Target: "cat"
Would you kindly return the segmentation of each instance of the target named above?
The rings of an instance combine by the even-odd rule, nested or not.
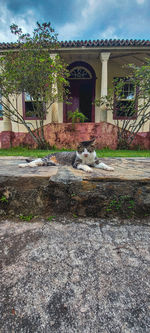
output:
[[[101,162],[99,158],[97,158],[94,144],[96,140],[92,139],[94,140],[80,142],[80,143],[77,148],[76,152],[59,152],[53,153],[48,155],[43,158],[39,158],[34,160],[27,160],[26,159],[27,163],[19,164],[19,167],[25,168],[24,167],[48,166],[67,165],[72,165],[72,167],[87,172],[91,172],[93,171],[92,167],[105,170],[111,171],[115,170],[113,168]]]

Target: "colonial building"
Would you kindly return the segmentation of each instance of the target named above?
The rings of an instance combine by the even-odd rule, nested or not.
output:
[[[94,100],[102,96],[106,96],[109,88],[111,88],[113,79],[125,76],[125,71],[123,65],[134,63],[138,65],[142,65],[145,58],[150,58],[150,41],[142,40],[99,40],[95,41],[77,41],[61,42],[59,52],[68,64],[70,72],[70,91],[72,104],[68,105],[64,103],[54,103],[50,111],[47,115],[45,121],[45,129],[47,134],[47,138],[51,144],[58,146],[67,146],[71,141],[73,146],[73,140],[78,140],[77,136],[70,135],[67,140],[67,132],[71,128],[67,117],[68,111],[74,111],[78,108],[87,118],[85,124],[76,124],[78,136],[84,140],[89,139],[94,136],[101,139],[101,145],[99,141],[99,147],[104,146],[109,146],[115,149],[116,139],[113,141],[115,130],[115,120],[120,118],[120,124],[125,115],[117,110],[112,111],[98,107],[94,104]],[[1,147],[12,145],[16,145],[20,142],[28,142],[25,127],[19,124],[13,123],[5,117],[0,117],[0,141]],[[35,122],[35,118],[30,116],[28,112],[30,105],[29,97],[23,94],[19,97],[18,104],[19,110],[27,121]],[[141,137],[146,138],[146,149],[149,145],[150,119],[140,128]],[[131,84],[127,81],[124,103],[135,97],[135,93]],[[0,52],[6,51],[15,47],[13,43],[2,43],[0,46]],[[50,127],[51,125],[51,135],[50,132]],[[58,135],[56,136],[56,130]],[[61,132],[61,137],[59,136]]]

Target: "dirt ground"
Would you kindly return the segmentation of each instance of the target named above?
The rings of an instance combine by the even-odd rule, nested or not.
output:
[[[134,225],[127,221],[116,218],[107,220],[101,219],[58,217],[53,216],[50,221],[43,219],[31,222],[4,220],[0,222],[1,255],[2,267],[1,275],[2,279],[0,284],[1,290],[0,296],[1,310],[0,333],[111,333],[150,333],[150,318],[149,314],[150,304],[150,255],[149,251],[150,231],[150,219],[134,221]]]

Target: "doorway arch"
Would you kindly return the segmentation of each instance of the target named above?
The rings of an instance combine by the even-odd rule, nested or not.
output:
[[[69,81],[70,85],[69,89],[70,91],[70,95],[69,102],[72,104],[68,104],[64,103],[63,113],[64,115],[64,122],[68,122],[67,115],[68,111],[72,111],[73,112],[78,108],[80,113],[81,111],[87,118],[86,122],[94,122],[95,120],[95,105],[93,104],[95,97],[95,85],[96,77],[95,72],[91,65],[85,62],[81,61],[77,61],[72,63],[68,66],[70,73]]]

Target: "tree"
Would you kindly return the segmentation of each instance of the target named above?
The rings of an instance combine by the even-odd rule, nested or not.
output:
[[[3,97],[1,102],[3,109],[3,114],[14,122],[16,122],[24,125],[39,148],[44,149],[48,147],[44,134],[44,121],[47,113],[53,103],[57,101],[62,101],[67,92],[66,88],[68,85],[67,79],[69,75],[67,68],[67,66],[61,57],[56,53],[59,47],[56,34],[50,23],[45,23],[41,24],[37,22],[37,26],[34,30],[32,36],[29,34],[23,34],[21,29],[17,25],[13,24],[10,28],[12,33],[18,37],[16,44],[15,43],[16,48],[4,53],[0,60],[0,65],[1,69],[0,80],[1,93]],[[23,93],[30,97],[30,110],[34,115],[36,120],[33,122],[26,121],[23,116],[19,111],[17,104],[13,102],[12,95],[16,101],[19,95]]]
[[[113,112],[113,117],[117,126],[118,130],[118,149],[125,149],[130,147],[136,135],[139,131],[144,123],[150,121],[150,59],[145,59],[145,60],[142,66],[138,66],[131,64],[126,67],[126,74],[124,78],[115,78],[113,81],[113,88],[109,90],[108,95],[100,98],[95,101],[96,105],[108,111]]]

